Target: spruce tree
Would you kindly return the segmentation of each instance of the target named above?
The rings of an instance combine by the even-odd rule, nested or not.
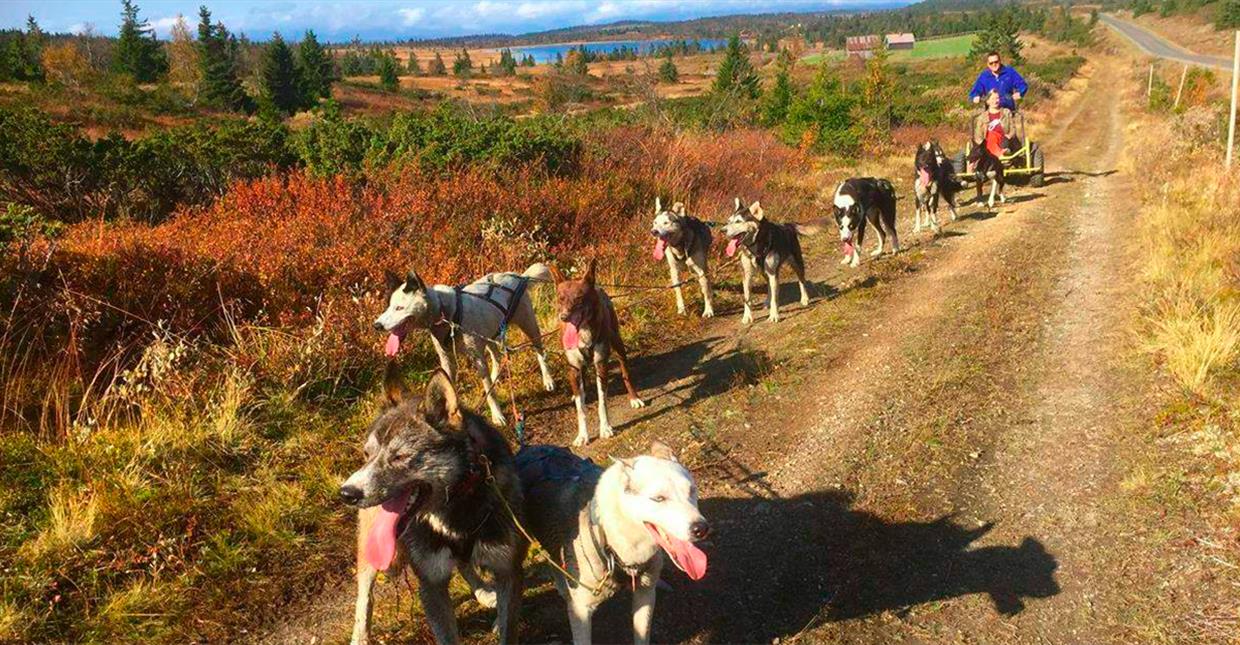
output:
[[[322,98],[331,98],[331,86],[335,78],[332,56],[322,47],[313,31],[308,29],[297,49],[295,63],[300,81],[299,93],[302,107],[312,107]]]
[[[44,33],[33,16],[28,16],[26,32],[19,38],[15,39],[15,45],[11,54],[15,61],[18,73],[16,77],[20,80],[35,81],[42,81],[44,77],[41,59],[46,40]]]
[[[416,52],[410,51],[406,69],[410,76],[423,76],[423,71],[417,57]]]
[[[433,59],[429,67],[429,74],[433,76],[443,76],[447,74],[446,66],[440,52],[436,51]]]
[[[1240,28],[1240,0],[1225,0],[1217,10],[1215,21],[1215,28],[1219,30]]]
[[[513,55],[511,49],[506,48],[501,51],[499,62],[495,67],[497,75],[504,76],[510,76],[515,75],[517,64],[516,58]]]
[[[275,109],[284,114],[292,114],[303,104],[297,67],[294,62],[293,53],[278,32],[273,35],[271,42],[264,49],[260,69],[260,82],[264,100],[268,101]]]
[[[453,66],[453,74],[458,77],[462,78],[466,78],[472,73],[473,69],[472,61],[467,50],[463,49],[456,55]]]
[[[222,23],[211,24],[211,13],[203,5],[200,9],[200,22],[198,28],[200,55],[199,59],[202,66],[201,96],[208,105],[227,110],[252,112],[254,106],[252,100],[245,92],[238,78],[237,71],[238,45],[235,38],[231,37]]]
[[[976,38],[970,53],[971,57],[981,57],[992,51],[998,51],[1008,64],[1016,65],[1023,62],[1021,51],[1025,45],[1019,40],[1020,23],[1014,7],[1008,6],[1002,10],[994,11],[987,17],[983,30]]]
[[[148,22],[138,18],[139,7],[130,0],[122,0],[122,22],[116,44],[113,66],[114,71],[132,76],[134,80],[140,83],[151,83],[168,72],[168,59]]]
[[[793,87],[791,79],[791,70],[795,59],[787,49],[781,50],[776,62],[777,70],[772,86],[764,95],[761,110],[762,120],[766,125],[770,126],[782,123],[785,119],[793,99]]]
[[[381,87],[388,91],[394,91],[398,89],[399,83],[398,66],[394,55],[387,53],[381,53],[375,56],[377,63],[377,71]]]
[[[759,79],[757,74],[749,60],[747,47],[740,40],[739,36],[735,34],[729,39],[723,60],[720,64],[713,86],[713,91],[718,94],[735,93],[743,97],[756,98],[760,93]]]
[[[679,72],[673,60],[672,54],[669,50],[663,62],[659,67],[658,74],[660,82],[671,84],[678,83],[679,77]]]

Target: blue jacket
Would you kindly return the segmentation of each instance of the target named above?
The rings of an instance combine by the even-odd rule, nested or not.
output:
[[[1000,105],[1014,111],[1017,109],[1012,97],[1013,91],[1018,92],[1023,96],[1028,92],[1028,85],[1013,67],[1003,65],[997,77],[987,69],[981,72],[969,94],[970,101],[975,97],[984,98],[993,89],[998,89],[1000,96]]]

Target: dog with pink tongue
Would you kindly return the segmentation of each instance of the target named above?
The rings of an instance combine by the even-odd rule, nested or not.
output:
[[[681,268],[687,268],[696,275],[704,302],[702,317],[709,318],[714,316],[712,287],[708,273],[709,254],[712,242],[712,236],[709,226],[701,220],[688,214],[683,202],[675,202],[670,209],[663,208],[661,200],[656,197],[654,209],[655,215],[651,228],[651,233],[655,239],[653,254],[654,261],[667,261],[671,283],[676,297],[678,315],[686,315],[686,306],[682,291]]]
[[[523,583],[523,565],[528,545],[508,514],[510,507],[520,514],[524,498],[510,447],[498,431],[480,416],[462,407],[452,382],[441,369],[432,376],[421,396],[413,394],[391,362],[385,382],[386,400],[382,410],[370,427],[364,450],[366,463],[346,479],[338,493],[344,502],[358,509],[357,593],[352,645],[368,644],[372,589],[379,570],[394,574],[407,566],[418,579],[418,594],[429,626],[438,645],[459,644],[460,637],[448,586],[453,572],[459,572],[482,605],[495,606],[498,643],[514,642]],[[493,581],[489,588],[482,580],[488,573]]]
[[[708,557],[699,544],[709,536],[710,526],[698,510],[698,491],[692,475],[678,460],[670,447],[655,440],[646,454],[615,461],[605,470],[561,447],[530,446],[517,454],[516,465],[524,491],[529,531],[549,553],[557,554],[571,578],[556,570],[551,575],[566,604],[574,645],[589,645],[592,641],[592,615],[599,605],[622,589],[630,590],[632,597],[633,642],[639,645],[649,644],[657,588],[667,559],[691,580],[700,581],[707,573]],[[607,642],[617,642],[615,634]]]
[[[570,386],[577,413],[578,432],[573,442],[573,446],[585,446],[589,440],[584,402],[585,384],[585,370],[592,364],[595,370],[598,402],[599,438],[611,438],[614,433],[609,420],[606,404],[606,395],[610,355],[615,351],[631,408],[638,409],[647,405],[638,395],[630,379],[627,362],[627,351],[621,335],[619,321],[609,296],[595,283],[596,265],[593,259],[581,279],[567,280],[554,266],[550,267],[550,273],[556,284],[558,314],[560,322],[562,343],[568,364]]]

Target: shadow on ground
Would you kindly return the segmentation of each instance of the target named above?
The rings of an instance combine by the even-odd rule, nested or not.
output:
[[[948,515],[928,522],[890,522],[852,507],[853,494],[840,490],[827,490],[790,498],[703,499],[701,509],[714,525],[707,577],[695,584],[669,564],[664,577],[673,589],[660,591],[653,638],[657,642],[773,642],[824,622],[856,619],[888,612],[903,613],[916,605],[974,594],[986,594],[997,612],[1009,616],[1020,612],[1029,598],[1047,598],[1060,592],[1055,578],[1056,560],[1035,538],[1027,537],[1019,544],[973,548],[973,543],[988,532],[992,525],[963,526]],[[525,613],[526,641],[569,640],[564,605],[553,591],[545,591],[528,600]],[[632,642],[628,592],[622,592],[599,609],[594,626],[596,643]]]

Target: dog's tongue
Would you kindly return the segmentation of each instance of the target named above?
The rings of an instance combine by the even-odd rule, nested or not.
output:
[[[844,241],[843,244],[843,252],[845,256],[851,256],[854,251],[853,243],[850,241]]]
[[[726,248],[726,254],[729,258],[735,255],[739,242],[738,238],[731,238]]]
[[[919,177],[922,186],[929,186],[930,178],[928,170],[924,169],[919,169]]]
[[[563,321],[562,341],[563,347],[567,350],[572,350],[578,348],[579,337],[577,325],[571,321]]]
[[[399,350],[401,342],[401,336],[395,333],[390,333],[385,344],[385,356],[392,357],[396,356]]]
[[[706,574],[708,559],[706,554],[692,543],[668,535],[647,522],[647,527],[659,545],[671,558],[676,566],[683,571],[694,581],[700,580]]]
[[[410,492],[405,493],[383,503],[380,507],[371,525],[363,553],[366,561],[379,570],[386,570],[391,564],[395,556],[396,546],[396,527],[409,498]]]
[[[653,251],[653,256],[656,261],[660,261],[664,259],[666,242],[661,238],[656,238],[655,245]]]

